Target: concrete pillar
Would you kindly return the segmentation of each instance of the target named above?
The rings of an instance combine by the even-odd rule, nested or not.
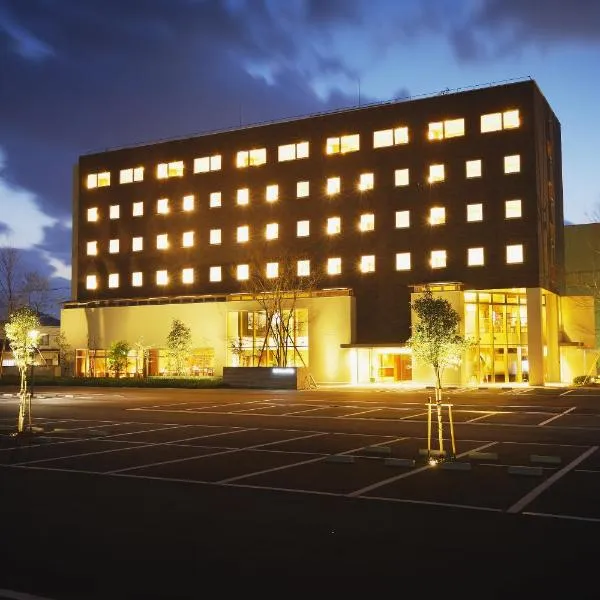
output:
[[[526,288],[527,306],[528,347],[529,375],[529,385],[544,385],[544,368],[543,345],[542,308],[542,292],[541,288]]]
[[[561,382],[560,371],[559,325],[559,297],[555,294],[544,290],[546,301],[546,345],[547,349],[545,382]]]

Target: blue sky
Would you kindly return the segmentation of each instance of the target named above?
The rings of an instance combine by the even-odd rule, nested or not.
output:
[[[314,0],[0,0],[0,244],[21,248],[28,266],[52,278],[55,286],[68,291],[71,257],[71,216],[73,167],[81,154],[114,147],[198,133],[226,127],[271,120],[357,105],[362,104],[529,77],[535,79],[562,124],[565,220],[574,223],[587,222],[600,206],[599,162],[596,142],[600,120],[600,1],[594,0]]]

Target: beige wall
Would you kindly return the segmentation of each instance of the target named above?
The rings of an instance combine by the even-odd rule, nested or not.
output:
[[[562,321],[561,342],[573,343],[577,343],[589,348],[595,348],[595,321],[594,298],[590,296],[563,296],[561,299],[561,317]]]
[[[173,319],[179,319],[191,328],[193,347],[214,347],[215,355],[215,374],[220,376],[226,363],[227,333],[226,328],[227,312],[261,308],[256,303],[249,301],[229,301],[197,303],[78,308],[63,309],[61,313],[61,330],[65,335],[70,346],[75,349],[94,347],[100,349],[109,347],[112,342],[125,340],[131,344],[143,338],[144,345],[156,348],[164,348]],[[340,348],[340,344],[352,343],[354,315],[354,299],[351,295],[298,299],[297,308],[309,308],[309,369],[316,382],[345,382],[350,380],[350,364],[348,351]]]

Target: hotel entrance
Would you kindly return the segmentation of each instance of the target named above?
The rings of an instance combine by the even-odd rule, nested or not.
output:
[[[408,349],[401,347],[397,348],[383,347],[353,347],[353,353],[354,357],[353,374],[354,383],[389,383],[412,380],[412,357]]]
[[[491,292],[465,292],[465,337],[478,340],[467,352],[467,376],[470,383],[520,383],[529,381],[529,370],[527,336],[528,332],[526,295],[523,290],[507,292],[500,290]]]

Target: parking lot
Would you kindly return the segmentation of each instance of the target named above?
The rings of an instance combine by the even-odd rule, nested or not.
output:
[[[532,398],[526,390],[498,391],[484,402],[459,391],[450,391],[456,437],[456,457],[428,463],[426,391],[401,400],[389,394],[347,394],[341,399],[315,394],[250,393],[243,396],[206,393],[172,399],[128,404],[119,419],[52,417],[53,407],[64,407],[68,398],[43,394],[34,424],[39,434],[26,442],[9,436],[5,430],[14,419],[3,413],[0,464],[5,469],[58,471],[214,486],[251,488],[296,494],[344,496],[373,502],[414,504],[461,509],[600,522],[600,453],[596,442],[600,439],[600,408],[596,411],[593,393],[583,401],[576,391],[544,401]],[[445,414],[444,449],[451,455],[448,422]],[[83,404],[98,398],[81,394],[71,400]],[[15,399],[3,398],[3,406],[15,405]],[[437,450],[437,435],[434,428],[431,447]]]

